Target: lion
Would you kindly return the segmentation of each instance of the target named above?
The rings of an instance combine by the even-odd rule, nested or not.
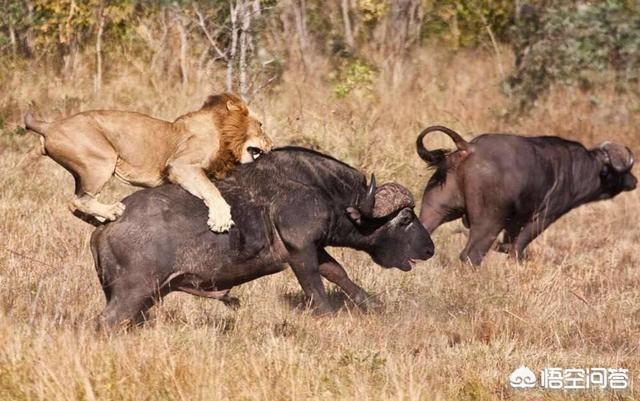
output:
[[[209,97],[199,110],[184,115],[171,122],[134,112],[103,110],[86,111],[52,122],[36,120],[29,109],[24,118],[26,128],[41,135],[39,152],[50,157],[72,174],[75,180],[75,195],[69,205],[72,212],[92,216],[101,222],[115,220],[124,212],[125,206],[120,201],[110,205],[98,201],[97,196],[113,175],[134,186],[154,187],[167,183],[176,183],[193,195],[203,200],[209,210],[208,224],[213,232],[225,232],[233,226],[230,207],[207,175],[221,178],[237,164],[252,162],[272,148],[272,141],[264,132],[260,121],[251,114],[245,101],[230,92]]]

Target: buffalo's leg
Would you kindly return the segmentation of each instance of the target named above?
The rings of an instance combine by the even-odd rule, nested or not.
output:
[[[481,261],[493,244],[497,237],[504,227],[504,219],[499,211],[504,209],[498,205],[492,206],[492,210],[486,210],[477,198],[475,201],[469,202],[467,213],[470,225],[470,231],[467,244],[460,255],[460,259],[464,262],[469,261],[475,266],[480,265]]]
[[[146,296],[142,297],[135,296],[124,299],[113,298],[101,313],[99,317],[99,323],[100,327],[107,330],[111,330],[120,327],[125,328],[131,325],[138,325],[143,323],[147,318],[146,314],[149,308],[155,304],[154,298]]]
[[[492,222],[475,226],[471,226],[469,238],[466,246],[460,255],[460,259],[465,262],[469,261],[472,265],[477,266],[481,264],[483,258],[491,247],[502,229],[501,225]]]
[[[460,259],[464,262],[469,261],[472,265],[477,266],[481,264],[482,260],[493,244],[500,233],[505,227],[506,220],[508,216],[505,211],[510,209],[509,205],[505,204],[500,201],[500,197],[497,193],[486,197],[478,195],[483,193],[484,188],[499,184],[495,182],[484,182],[481,180],[470,180],[465,185],[466,215],[470,228],[469,238],[465,247],[460,255]]]
[[[99,325],[103,328],[108,330],[120,327],[126,328],[130,325],[137,325],[143,323],[147,318],[146,314],[149,308],[155,304],[159,299],[161,295],[156,287],[142,280],[136,280],[132,279],[118,278],[116,284],[109,286],[104,286],[103,289],[108,300],[107,305],[101,313],[99,317]]]
[[[556,220],[552,219],[547,220],[539,218],[534,218],[524,226],[517,236],[510,251],[510,255],[520,261],[524,259],[525,255],[525,250],[528,245],[550,225]]]
[[[509,221],[506,225],[502,241],[496,245],[495,250],[501,253],[510,254],[513,247],[514,242],[520,232],[522,228],[522,223],[514,221]]]
[[[342,266],[330,255],[325,250],[321,250],[318,255],[320,264],[319,269],[320,273],[323,277],[339,286],[352,301],[358,306],[367,309],[365,308],[378,307],[380,304],[365,291],[351,280]]]
[[[316,312],[320,314],[330,313],[332,310],[329,304],[327,295],[321,278],[319,265],[318,250],[314,248],[307,247],[299,250],[290,251],[289,256],[289,262],[302,288]]]

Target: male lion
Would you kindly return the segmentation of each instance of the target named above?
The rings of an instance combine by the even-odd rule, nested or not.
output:
[[[221,179],[237,162],[244,163],[252,162],[264,153],[271,150],[272,140],[262,131],[262,123],[250,114],[248,107],[237,95],[227,93],[209,97],[200,110],[183,115],[172,122],[156,119],[143,114],[132,112],[101,110],[82,112],[54,122],[36,120],[29,110],[24,117],[26,128],[41,134],[41,153],[48,155],[72,174],[75,180],[75,197],[70,203],[70,208],[95,217],[98,221],[114,220],[123,213],[125,207],[120,201],[110,205],[99,202],[96,197],[113,174],[133,186],[155,187],[168,182],[176,183],[195,196],[203,200],[208,208],[208,226],[215,232],[224,232],[233,225],[229,206],[213,183],[207,178],[208,173]]]

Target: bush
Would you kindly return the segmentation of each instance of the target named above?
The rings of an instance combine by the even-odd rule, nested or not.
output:
[[[473,47],[481,43],[483,39],[487,38],[487,28],[490,28],[497,38],[504,41],[508,40],[509,29],[512,25],[515,11],[515,2],[511,0],[497,0],[493,1],[479,0],[466,0],[460,1],[440,0],[425,3],[423,26],[423,35],[425,39],[442,38],[449,42],[455,47]]]
[[[517,111],[522,112],[529,108],[541,94],[545,92],[553,82],[557,82],[570,85],[577,85],[586,90],[597,84],[611,83],[610,76],[619,90],[630,88],[630,83],[637,82],[640,63],[640,13],[637,7],[620,0],[611,0],[576,6],[557,6],[548,8],[542,13],[532,7],[527,6],[522,9],[521,18],[514,27],[513,44],[516,60],[516,70],[506,81],[505,89],[515,97]],[[614,74],[603,74],[610,69]]]
[[[365,90],[363,91],[369,90],[375,76],[375,70],[365,62],[359,59],[348,60],[348,59],[335,71],[331,75],[330,77],[334,84],[334,92],[337,97],[341,98],[345,97],[354,90]]]

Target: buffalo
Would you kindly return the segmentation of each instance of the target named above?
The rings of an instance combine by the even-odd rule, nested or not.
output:
[[[417,260],[426,260],[434,254],[434,247],[429,235],[413,211],[413,198],[407,189],[396,183],[390,183],[377,187],[373,175],[368,185],[362,173],[333,158],[304,148],[288,147],[275,150],[254,163],[237,166],[223,181],[215,183],[231,207],[235,226],[226,234],[213,233],[207,227],[207,209],[205,204],[176,185],[167,185],[137,192],[124,199],[125,212],[118,220],[98,227],[92,234],[91,247],[96,269],[108,303],[98,319],[105,328],[144,321],[147,310],[169,292],[178,291],[221,300],[226,303],[236,302],[228,293],[231,288],[263,276],[283,271],[288,263],[315,311],[323,314],[331,310],[321,277],[335,283],[357,304],[367,305],[370,298],[366,292],[350,280],[342,266],[324,249],[328,246],[348,247],[368,253],[375,262],[387,268],[393,267],[409,271]]]
[[[468,142],[453,130],[442,126],[431,126],[421,131],[416,143],[418,155],[435,171],[424,192],[420,214],[420,220],[430,234],[441,224],[460,218],[470,230],[467,243],[459,258],[478,266],[499,235],[504,230],[503,241],[497,249],[521,260],[527,246],[545,229],[568,211],[585,203],[612,198],[622,192],[635,189],[638,180],[630,173],[635,160],[629,147],[607,141],[589,150],[579,143],[554,136],[524,137],[510,134],[483,134]],[[433,131],[440,131],[448,135],[457,146],[455,152],[440,149],[428,151],[423,144],[424,136]]]

